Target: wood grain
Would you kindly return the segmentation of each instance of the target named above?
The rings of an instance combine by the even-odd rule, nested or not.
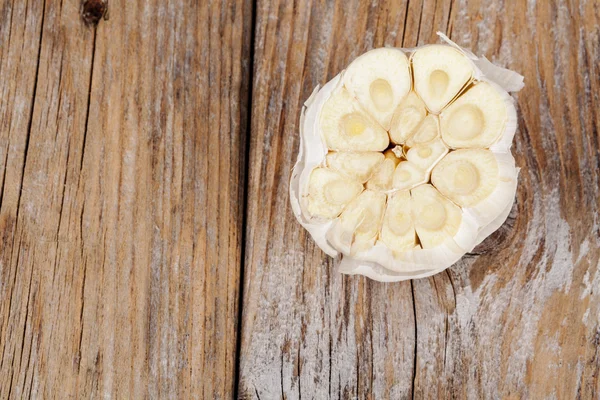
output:
[[[83,23],[81,1],[0,1],[0,324],[0,398],[231,398],[234,394],[243,203],[252,6],[250,1],[182,2],[110,0],[108,15],[96,25]]]
[[[590,398],[600,397],[600,137],[600,4],[589,0],[518,1],[498,0],[277,0],[201,2],[100,0],[0,0],[0,398],[373,398]],[[525,74],[526,88],[517,95],[520,123],[513,150],[521,171],[517,200],[504,226],[449,270],[430,278],[388,285],[335,273],[337,262],[323,254],[292,216],[288,200],[288,182],[299,144],[298,123],[301,106],[317,84],[324,84],[366,49],[382,46],[409,47],[437,41],[437,29],[492,61]]]
[[[257,1],[248,190],[240,364],[240,397],[247,398],[566,398],[596,399],[600,394],[599,318],[600,248],[600,157],[598,127],[600,120],[600,5],[592,1],[359,1]],[[298,123],[301,106],[316,85],[326,83],[358,55],[374,46],[408,47],[437,41],[435,30],[446,32],[453,40],[500,65],[523,73],[527,87],[517,95],[520,123],[513,150],[521,171],[517,199],[506,225],[449,270],[431,278],[396,284],[382,284],[359,277],[343,277],[335,272],[336,261],[324,255],[295,220],[288,203],[287,187],[298,147]]]

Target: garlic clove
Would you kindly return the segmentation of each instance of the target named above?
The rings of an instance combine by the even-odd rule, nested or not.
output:
[[[471,79],[474,73],[473,64],[467,57],[455,48],[444,45],[431,45],[416,49],[411,58],[414,81],[414,89],[421,98],[430,112],[437,114],[451,101],[452,101]]]
[[[338,172],[327,168],[318,167],[312,171],[308,183],[308,192],[306,198],[308,211],[311,216],[319,218],[329,219],[337,217],[348,204],[363,191],[363,185],[357,181],[348,179]]]
[[[367,181],[366,186],[367,189],[386,192],[392,189],[392,183],[394,171],[400,160],[390,148],[384,154],[384,160],[376,168],[371,178]]]
[[[415,92],[410,92],[395,111],[392,119],[389,133],[391,141],[396,144],[403,144],[407,139],[411,137],[419,125],[425,119],[427,112],[425,105]]]
[[[385,130],[389,130],[392,116],[398,105],[411,89],[411,77],[408,58],[401,50],[393,48],[379,48],[365,53],[354,60],[345,71],[343,77],[344,84],[350,94],[355,97],[362,106]]]
[[[411,205],[415,227],[421,246],[426,249],[435,247],[454,237],[458,232],[462,219],[462,210],[445,197],[443,197],[432,185],[426,184],[417,187],[411,190]]]
[[[486,148],[498,141],[504,131],[508,118],[508,110],[503,96],[490,84],[486,82],[479,82],[471,87],[454,102],[443,111],[440,116],[440,122],[442,138],[451,148]]]
[[[426,171],[430,171],[437,162],[448,153],[448,149],[441,139],[437,138],[429,142],[417,144],[406,153],[407,160],[420,169]]]
[[[413,147],[418,144],[429,142],[439,137],[440,137],[439,120],[437,116],[431,114],[426,116],[424,120],[421,123],[416,129],[414,133],[406,142],[406,146]]]
[[[427,171],[421,169],[409,161],[401,161],[396,168],[393,175],[393,180],[392,184],[394,189],[403,190],[409,189],[426,182],[429,178]]]
[[[350,255],[367,250],[375,244],[380,228],[386,201],[386,195],[382,193],[370,190],[365,190],[347,206],[333,225],[327,236],[328,241],[336,248],[345,254]]]
[[[386,131],[371,117],[363,111],[355,99],[353,99],[345,88],[341,87],[333,93],[330,97],[324,104],[320,114],[320,128],[328,148],[332,150],[343,151],[382,151],[389,145],[389,138]]]
[[[412,219],[410,191],[400,191],[389,195],[386,209],[380,234],[380,240],[389,248],[394,252],[402,252],[412,249],[417,245],[415,227]]]
[[[496,154],[486,149],[462,149],[451,152],[434,167],[431,179],[434,186],[444,195],[458,205],[471,212],[481,226],[485,226],[494,220],[501,210],[505,209],[508,203],[512,204],[515,194],[515,184],[518,171],[515,166],[514,159],[509,153],[502,153]]]
[[[385,158],[383,154],[378,152],[330,152],[326,157],[326,161],[328,166],[344,175],[345,177],[359,181],[362,183],[366,182],[372,175],[375,169]]]

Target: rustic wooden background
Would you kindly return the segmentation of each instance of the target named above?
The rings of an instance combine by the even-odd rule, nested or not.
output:
[[[332,0],[110,1],[105,15],[98,0],[47,0],[0,0],[0,398],[333,398],[472,398],[592,399],[600,397],[600,134],[600,3],[595,0],[372,0]],[[296,222],[288,204],[287,186],[299,143],[297,128],[301,105],[317,84],[323,84],[360,53],[377,46],[413,46],[437,41],[436,30],[446,32],[455,42],[525,75],[526,88],[517,94],[520,122],[513,149],[521,172],[517,199],[507,224],[448,271],[430,278],[394,285],[335,274],[336,261],[324,255]]]

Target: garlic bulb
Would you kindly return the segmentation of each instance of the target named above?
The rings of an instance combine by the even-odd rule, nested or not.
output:
[[[379,48],[363,54],[321,89],[317,88],[306,102],[300,121],[300,150],[290,183],[290,198],[294,214],[324,252],[333,257],[343,256],[338,271],[348,274],[361,274],[376,280],[388,282],[430,276],[449,267],[502,225],[509,213],[516,193],[518,169],[510,150],[517,123],[514,101],[507,92],[515,92],[523,88],[523,77],[515,72],[498,67],[460,47],[438,32],[446,44],[430,45],[414,49]]]

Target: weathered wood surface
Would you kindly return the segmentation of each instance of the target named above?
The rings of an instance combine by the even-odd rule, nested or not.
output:
[[[250,146],[240,365],[240,397],[268,399],[279,398],[481,398],[590,399],[600,397],[599,313],[600,255],[600,160],[598,126],[600,122],[600,3],[593,1],[428,1],[257,1]],[[517,95],[521,124],[515,139],[514,153],[521,170],[517,199],[507,223],[477,249],[446,272],[427,279],[395,284],[382,284],[358,277],[343,277],[334,272],[336,262],[324,256],[294,219],[288,201],[288,181],[299,143],[298,123],[301,106],[314,87],[332,78],[356,56],[375,46],[409,47],[437,41],[436,30],[444,31],[455,41],[501,65],[523,73],[527,87]]]
[[[96,26],[83,23],[81,0],[0,0],[0,398],[360,398],[596,398],[600,396],[600,270],[600,5],[593,0],[529,1],[386,0],[314,1],[225,0],[218,2],[110,1],[107,16]],[[517,95],[521,123],[513,151],[522,170],[517,200],[507,223],[470,255],[442,274],[413,282],[383,284],[335,273],[336,262],[323,254],[294,219],[288,203],[288,181],[299,143],[297,127],[301,105],[316,85],[327,81],[359,54],[375,46],[410,46],[438,41],[434,31],[442,30],[458,43],[526,76],[526,88]]]
[[[235,369],[242,240],[243,200],[252,10],[251,1],[183,2],[110,0],[108,18],[96,26],[83,24],[81,0],[0,0],[0,398],[232,398],[235,390]]]

